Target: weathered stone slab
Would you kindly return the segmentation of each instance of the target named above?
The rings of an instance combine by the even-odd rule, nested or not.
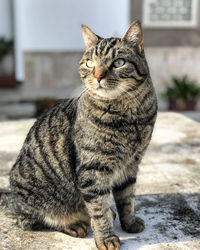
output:
[[[137,185],[136,214],[142,217],[146,222],[146,228],[142,233],[136,234],[128,234],[122,231],[118,219],[114,223],[115,231],[119,235],[122,242],[121,250],[131,250],[138,249],[153,250],[200,249],[200,123],[195,122],[181,115],[174,113],[159,113],[152,141],[140,168],[139,176]],[[53,250],[67,250],[71,249],[82,250],[91,250],[96,249],[91,231],[87,237],[83,239],[76,239],[62,233],[48,230],[33,232],[25,232],[15,226],[15,221],[5,216],[3,212],[0,212],[0,250],[33,250],[37,249],[44,250],[48,249]],[[21,147],[26,134],[33,123],[33,120],[22,120],[24,121],[1,122],[0,125],[0,188],[8,188],[8,173]]]

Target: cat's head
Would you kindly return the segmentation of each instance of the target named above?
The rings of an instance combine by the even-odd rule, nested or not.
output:
[[[79,70],[81,78],[85,86],[91,92],[98,96],[111,99],[116,98],[124,92],[130,91],[137,88],[147,77],[149,73],[143,49],[143,34],[140,22],[136,21],[130,25],[130,27],[122,38],[113,38],[103,39],[95,34],[86,26],[82,24],[82,30],[83,36],[86,46],[86,50],[80,62],[80,66]]]

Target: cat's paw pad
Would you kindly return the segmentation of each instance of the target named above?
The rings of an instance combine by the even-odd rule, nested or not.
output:
[[[86,223],[82,222],[79,222],[74,224],[68,225],[68,227],[63,231],[67,234],[73,237],[78,237],[82,238],[86,236],[88,232],[88,225],[87,227]]]
[[[99,250],[119,250],[120,248],[120,241],[118,237],[119,236],[113,235],[115,236],[111,236],[106,238],[102,240],[96,240],[96,245]]]
[[[123,231],[124,230],[129,233],[138,233],[143,231],[145,227],[145,223],[141,218],[137,217],[135,217],[135,219],[131,225],[123,225],[122,229],[123,227]]]

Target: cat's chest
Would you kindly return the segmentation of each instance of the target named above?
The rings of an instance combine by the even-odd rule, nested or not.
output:
[[[75,129],[75,139],[77,147],[81,150],[82,144],[86,148],[94,149],[95,152],[99,153],[103,153],[107,155],[117,154],[123,161],[131,159],[136,152],[146,146],[150,137],[152,130],[149,126],[144,126],[140,125],[138,126],[134,119],[135,118],[129,119],[115,119],[109,118],[105,119],[101,119],[97,116],[91,116],[89,117],[80,117],[76,124]]]

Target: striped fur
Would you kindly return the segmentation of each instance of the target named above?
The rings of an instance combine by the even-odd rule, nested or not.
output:
[[[142,32],[139,22],[134,22],[122,39],[116,38],[103,39],[97,36],[87,27],[83,26],[83,35],[87,48],[80,62],[80,73],[85,89],[78,99],[64,100],[60,102],[38,119],[30,130],[18,157],[10,173],[10,182],[13,201],[13,208],[18,219],[18,225],[25,229],[32,229],[36,223],[41,223],[76,237],[84,237],[87,232],[87,228],[90,223],[98,249],[119,249],[120,245],[119,238],[114,234],[113,225],[113,213],[110,208],[109,198],[113,193],[122,228],[128,232],[140,232],[144,227],[144,222],[134,215],[135,186],[137,177],[138,166],[149,143],[156,117],[157,109],[156,97],[142,46]],[[123,65],[116,68],[114,62],[120,58]],[[93,68],[87,66],[88,59],[92,61]]]

